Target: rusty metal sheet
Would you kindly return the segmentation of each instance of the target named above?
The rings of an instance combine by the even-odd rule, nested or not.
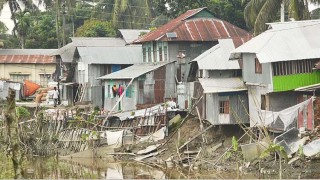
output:
[[[189,18],[191,17],[206,9],[207,8],[201,8],[195,9],[190,10],[176,18],[170,21],[166,24],[134,41],[133,43],[137,44],[150,41],[211,41],[215,41],[222,38],[235,38],[251,36],[250,33],[240,28],[225,21],[215,18],[216,17],[208,18],[197,17]],[[169,32],[174,32],[177,34],[177,38],[169,39],[166,37],[166,33],[171,33]]]
[[[154,78],[155,82],[154,87],[154,103],[162,103],[164,99],[165,91],[165,86],[166,72],[166,68],[164,67],[162,67],[158,69],[154,72]]]
[[[43,55],[0,55],[0,63],[5,63],[18,64],[22,63],[27,64],[38,64],[36,63],[43,64],[51,64],[55,63],[55,59],[53,56]]]

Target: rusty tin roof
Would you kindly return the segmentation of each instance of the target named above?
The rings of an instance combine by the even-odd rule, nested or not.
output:
[[[166,24],[147,34],[134,41],[133,43],[141,43],[151,41],[215,41],[219,39],[231,38],[240,37],[246,37],[251,36],[250,33],[228,22],[219,19],[212,16],[210,17],[201,17],[201,15],[196,15],[202,11],[205,11],[211,14],[206,8],[199,8],[197,9],[188,10],[188,11],[176,18],[170,21]],[[174,33],[176,36],[176,38],[171,38],[167,37],[167,33]]]
[[[51,64],[55,63],[55,57],[49,55],[55,50],[43,49],[3,49],[1,50],[0,51],[0,63],[17,64]]]

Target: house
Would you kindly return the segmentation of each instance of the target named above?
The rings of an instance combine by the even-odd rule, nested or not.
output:
[[[179,83],[178,94],[182,94],[184,96],[180,96],[179,104],[180,108],[188,108],[190,101],[189,95],[194,93],[189,92],[191,88],[186,86],[187,77],[189,73],[190,66],[189,62],[205,51],[217,44],[219,39],[229,38],[236,39],[239,41],[244,41],[250,37],[250,34],[246,31],[238,27],[227,22],[214,17],[212,13],[206,8],[195,9],[189,10],[178,17],[170,21],[166,24],[133,41],[133,44],[142,44],[143,63],[166,62],[170,62],[177,61],[176,66],[176,70],[174,76]],[[172,97],[176,99],[177,95]]]
[[[247,86],[249,98],[250,126],[264,125],[277,130],[284,130],[291,126],[298,124],[298,128],[303,126],[309,129],[313,129],[313,113],[312,102],[310,98],[314,93],[303,88],[320,83],[320,72],[312,70],[320,57],[320,37],[318,33],[320,30],[320,20],[312,21],[300,21],[276,23],[269,24],[270,29],[252,39],[232,52],[230,59],[243,60],[243,79]]]
[[[95,38],[73,37],[71,43],[59,49],[59,50],[52,54],[57,57],[57,68],[60,74],[57,79],[64,83],[66,91],[63,93],[66,100],[73,99],[73,102],[78,101],[85,101],[90,102],[95,106],[102,107],[105,93],[102,84],[96,78],[125,68],[137,63],[140,63],[142,58],[141,45],[128,45],[131,39],[138,38],[138,36],[141,32],[145,32],[145,30],[120,30],[122,38]],[[78,87],[75,91],[75,87]]]
[[[104,109],[107,110],[114,110],[114,105],[118,106],[116,110],[120,110],[125,111],[143,108],[147,103],[147,105],[163,103],[166,99],[170,99],[175,93],[175,77],[174,79],[175,66],[174,62],[158,62],[156,63],[147,63],[135,64],[129,67],[119,71],[97,78],[104,83],[105,92]],[[124,94],[122,98],[116,91],[111,90],[115,85],[118,90],[122,86]]]
[[[229,61],[230,54],[235,48],[234,40],[230,39],[218,39],[218,44],[209,49],[193,60],[191,61],[191,65],[188,77],[188,81],[195,82],[194,91],[194,97],[203,97],[197,105],[198,110],[194,112],[199,114],[200,117],[207,120],[214,125],[249,123],[249,114],[247,113],[248,107],[248,99],[247,90],[241,76],[241,69],[238,61]]]
[[[44,87],[46,87],[48,83],[51,79],[56,70],[56,65],[55,58],[49,55],[56,50],[52,49],[0,49],[0,79],[6,79],[15,82],[23,83],[24,80],[29,80],[34,82]]]

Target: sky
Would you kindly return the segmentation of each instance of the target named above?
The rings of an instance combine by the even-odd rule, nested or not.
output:
[[[8,3],[7,2],[4,6],[3,10],[1,12],[0,17],[0,21],[4,22],[8,28],[7,34],[11,34],[12,30],[14,26],[14,24],[10,17],[11,17],[11,15]],[[311,11],[317,8],[318,7],[320,7],[320,5],[309,4],[309,11]],[[41,5],[39,6],[40,10],[44,10],[45,9],[43,5]],[[34,4],[38,4],[39,0],[33,0]]]
[[[0,17],[0,21],[4,22],[8,29],[7,34],[11,34],[12,30],[14,26],[14,24],[12,20],[11,21],[11,16],[10,9],[8,3],[5,3],[5,4],[2,11],[1,12]],[[41,11],[45,9],[43,5],[39,5],[41,6],[38,6]],[[38,4],[39,0],[33,0],[34,4]],[[21,7],[23,7],[22,5]]]

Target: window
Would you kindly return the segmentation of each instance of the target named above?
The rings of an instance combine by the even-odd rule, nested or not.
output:
[[[257,74],[261,74],[262,72],[262,66],[257,58],[255,58],[255,73]]]
[[[19,82],[23,83],[24,80],[28,80],[29,78],[29,74],[10,74],[10,80],[15,82]]]
[[[143,62],[147,62],[146,57],[146,48],[143,48]]]
[[[163,51],[162,53],[162,47],[159,47],[159,61],[163,61],[163,53],[162,55]]]
[[[266,95],[261,95],[261,110],[266,110]]]
[[[167,58],[168,53],[167,50],[167,46],[164,46],[164,61],[165,61],[169,60]]]
[[[49,74],[40,74],[40,85],[43,87],[47,87],[48,83],[49,78],[50,80],[51,75]]]
[[[229,100],[225,101],[219,101],[219,113],[222,114],[229,114]]]
[[[318,62],[316,61],[318,60],[309,59],[307,60],[288,61],[276,62],[272,63],[273,75],[276,76],[288,75],[292,74],[307,73],[311,73],[313,70],[314,63]]]
[[[148,47],[148,62],[152,62],[151,55],[151,47]]]

